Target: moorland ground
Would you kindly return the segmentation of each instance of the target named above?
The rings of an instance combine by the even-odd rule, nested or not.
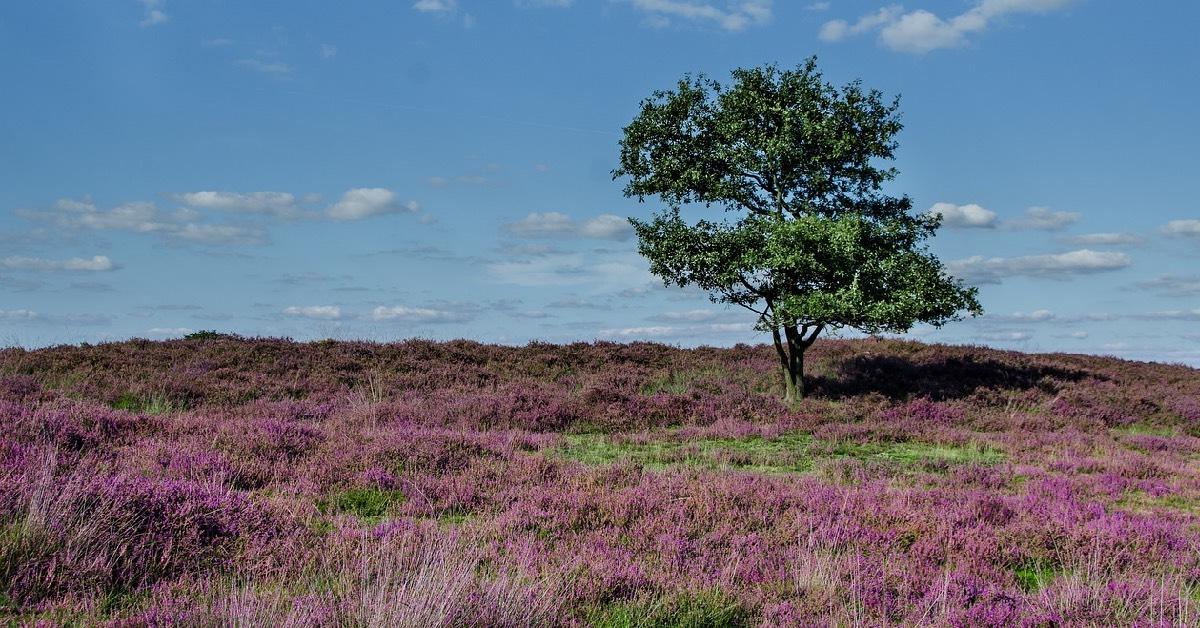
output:
[[[807,359],[812,395],[794,407],[780,403],[776,357],[769,346],[681,349],[654,344],[486,345],[470,342],[296,342],[202,334],[196,339],[0,351],[0,615],[5,621],[129,625],[948,625],[952,626],[1190,624],[1200,621],[1200,372],[1186,367],[1074,355],[1039,355],[893,341],[821,341]]]

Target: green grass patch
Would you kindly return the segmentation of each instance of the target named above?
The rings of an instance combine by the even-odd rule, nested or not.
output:
[[[680,466],[717,470],[739,470],[770,474],[811,472],[818,460],[855,459],[908,469],[936,471],[955,464],[993,465],[1005,460],[1002,452],[983,444],[952,445],[914,442],[892,443],[867,443],[814,441],[808,433],[788,433],[775,438],[715,439],[678,440],[670,431],[660,437],[648,440],[636,440],[602,434],[574,434],[565,436],[566,443],[557,453],[563,457],[592,465],[632,462],[654,471]]]
[[[116,409],[149,414],[170,414],[178,409],[174,403],[164,394],[154,394],[144,398],[128,393],[124,393],[111,406]]]
[[[689,466],[713,469],[737,469],[767,473],[803,472],[811,469],[812,461],[806,452],[812,436],[796,433],[769,439],[757,437],[745,439],[697,439],[688,441],[668,440],[655,440],[642,443],[613,438],[604,434],[577,434],[565,436],[566,444],[560,453],[565,457],[589,464],[609,464],[621,461],[634,462],[653,470],[661,470],[674,466]]]
[[[1156,497],[1140,490],[1132,490],[1126,492],[1115,502],[1115,506],[1126,511],[1137,513],[1150,513],[1156,511],[1169,511],[1181,514],[1195,515],[1200,513],[1200,501],[1195,498],[1173,494]]]
[[[586,623],[593,628],[642,628],[699,627],[730,628],[754,625],[751,612],[734,599],[718,589],[710,589],[705,591],[680,593],[672,595],[618,602],[595,608],[586,614]]]
[[[1150,436],[1163,436],[1167,437],[1177,435],[1177,430],[1173,427],[1161,425],[1156,425],[1143,422],[1138,422],[1124,426],[1111,428],[1110,432],[1115,435]]]
[[[676,395],[685,394],[697,388],[704,389],[707,382],[722,381],[729,378],[729,373],[723,369],[717,368],[700,369],[677,371],[672,370],[667,374],[643,384],[640,389],[640,393],[648,396],[660,393]],[[716,386],[706,386],[715,390]]]
[[[830,453],[834,456],[894,462],[904,466],[916,466],[928,462],[956,464],[972,463],[986,465],[998,464],[1004,460],[1003,452],[985,445],[976,443],[964,445],[955,445],[914,442],[886,443],[876,443],[836,442],[830,449]]]
[[[386,490],[373,488],[354,488],[332,494],[326,499],[322,500],[317,504],[319,511],[323,514],[343,514],[353,516],[368,523],[377,524],[389,515],[395,507],[403,504],[406,498],[400,490]]]
[[[1028,593],[1036,593],[1042,590],[1047,586],[1060,574],[1061,570],[1052,565],[1042,561],[1029,561],[1016,566],[1012,570],[1018,585],[1022,590]]]

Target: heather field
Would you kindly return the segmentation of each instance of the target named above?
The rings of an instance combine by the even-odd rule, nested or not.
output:
[[[418,626],[826,626],[930,625],[934,626],[1193,625],[1200,623],[1200,372],[1191,368],[1076,355],[1039,355],[893,341],[820,341],[808,355],[811,396],[792,408],[779,402],[778,362],[770,346],[682,349],[655,344],[485,345],[469,342],[309,342],[201,335],[198,339],[0,351],[0,619],[14,624]]]

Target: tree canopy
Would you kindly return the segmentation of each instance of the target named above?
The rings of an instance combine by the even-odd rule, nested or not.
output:
[[[889,196],[882,187],[898,173],[887,163],[894,159],[900,123],[898,98],[887,103],[878,90],[864,90],[858,80],[838,89],[824,80],[813,59],[789,71],[773,65],[732,71],[732,84],[725,86],[702,75],[684,77],[673,90],[655,91],[624,131],[614,179],[626,178],[625,195],[643,200],[655,195],[667,205],[649,221],[630,218],[651,271],[669,284],[699,286],[716,302],[734,304],[756,313],[758,328],[773,333],[788,400],[804,395],[803,353],[825,329],[852,328],[868,333],[905,332],[918,322],[939,326],[965,312],[982,314],[974,289],[949,276],[925,243],[938,229],[940,216],[914,214],[908,196]],[[695,204],[724,207],[725,219],[684,220],[683,209]]]

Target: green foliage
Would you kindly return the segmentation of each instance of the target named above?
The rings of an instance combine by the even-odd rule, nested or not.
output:
[[[388,490],[371,487],[369,488],[354,488],[332,494],[329,498],[318,503],[318,509],[324,514],[342,514],[351,515],[368,522],[377,523],[387,516],[393,508],[404,503],[406,497],[400,490]]]
[[[774,331],[782,366],[792,380],[800,379],[803,367],[798,358],[824,328],[853,328],[869,333],[906,331],[919,321],[936,326],[958,318],[959,312],[982,313],[975,291],[949,276],[924,243],[938,229],[939,217],[913,214],[909,198],[884,195],[882,185],[896,176],[896,169],[877,165],[893,158],[899,129],[898,100],[886,104],[878,90],[864,91],[856,81],[839,89],[826,82],[812,59],[792,71],[772,66],[733,70],[733,85],[726,86],[702,76],[683,78],[674,91],[658,91],[642,103],[640,113],[624,130],[615,178],[627,178],[624,195],[641,199],[656,195],[669,206],[648,221],[630,219],[651,270],[667,284],[694,285],[709,292],[713,301],[741,306],[758,314],[760,329]],[[719,205],[729,212],[724,220],[685,221],[680,210],[688,204]]]
[[[737,601],[719,589],[710,589],[701,591],[677,593],[669,596],[646,598],[610,604],[591,611],[587,616],[587,623],[594,628],[640,628],[697,627],[729,628],[753,625],[752,613]]]

